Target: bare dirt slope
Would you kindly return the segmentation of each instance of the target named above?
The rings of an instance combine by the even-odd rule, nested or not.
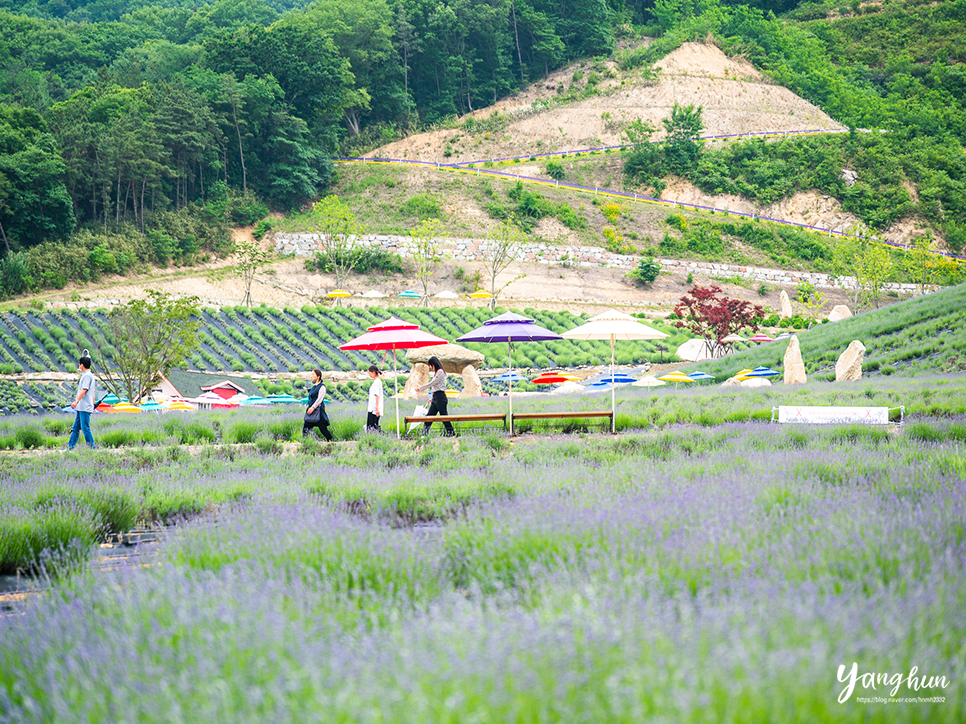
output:
[[[706,135],[842,128],[838,123],[817,108],[783,87],[766,82],[752,65],[740,59],[728,58],[716,45],[688,42],[655,64],[661,71],[656,83],[647,80],[638,72],[622,73],[615,63],[585,61],[554,73],[520,93],[471,115],[477,120],[486,120],[495,110],[510,117],[507,126],[493,133],[464,134],[461,130],[443,129],[413,136],[377,149],[369,156],[440,162],[469,161],[620,144],[620,122],[640,118],[658,128],[675,103],[702,107]],[[586,85],[592,73],[601,78],[596,85],[598,93],[582,100],[552,105],[566,87]],[[549,109],[533,113],[532,104],[539,102],[552,103]]]

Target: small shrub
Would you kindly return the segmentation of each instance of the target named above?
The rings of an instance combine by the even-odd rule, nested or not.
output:
[[[646,257],[639,260],[637,267],[628,275],[638,284],[642,286],[646,286],[652,284],[658,277],[662,268],[659,263],[651,257]]]
[[[235,443],[253,443],[259,435],[259,427],[256,422],[248,420],[243,420],[235,423],[231,428],[227,437],[228,441]]]
[[[255,446],[258,451],[265,455],[280,455],[282,451],[281,443],[274,439],[266,435],[258,437],[255,441]]]
[[[132,436],[130,432],[126,430],[109,430],[98,435],[99,441],[104,447],[115,448],[121,447],[132,443]]]
[[[442,214],[442,208],[440,200],[431,194],[426,193],[415,195],[409,198],[406,202],[401,205],[400,210],[405,214],[422,220],[426,220],[436,218],[440,218]]]
[[[334,440],[342,441],[355,439],[362,431],[364,427],[364,421],[360,420],[355,417],[350,418],[341,418],[332,422],[330,429],[333,435]]]
[[[32,426],[18,428],[14,435],[17,444],[24,449],[38,449],[44,447],[46,436],[42,431]]]

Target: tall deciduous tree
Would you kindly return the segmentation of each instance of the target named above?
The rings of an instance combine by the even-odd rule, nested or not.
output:
[[[715,285],[705,287],[693,286],[686,296],[681,297],[672,314],[676,327],[689,330],[706,341],[711,357],[719,357],[724,353],[725,347],[724,338],[731,334],[746,330],[753,333],[758,330],[764,311],[762,307],[746,301],[724,296],[721,289]]]
[[[700,105],[696,108],[692,105],[680,106],[676,101],[672,108],[671,115],[662,120],[666,132],[665,143],[665,156],[669,170],[680,173],[686,173],[690,171],[696,166],[701,150],[701,146],[697,139],[704,128],[702,118],[703,109]]]
[[[95,359],[95,368],[102,383],[118,396],[126,396],[133,402],[140,400],[172,369],[182,366],[199,344],[197,333],[200,323],[197,317],[199,298],[193,297],[174,298],[167,293],[151,290],[146,299],[137,299],[113,309],[110,314],[115,353],[110,360]]]
[[[35,110],[0,105],[0,177],[4,178],[4,235],[15,248],[35,245],[49,238],[62,238],[70,234],[74,226],[73,208],[62,179],[66,170],[53,138],[40,115]]]

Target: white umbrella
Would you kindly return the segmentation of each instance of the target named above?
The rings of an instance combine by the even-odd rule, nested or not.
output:
[[[712,358],[711,351],[706,340],[701,338],[694,338],[684,343],[677,349],[676,354],[681,360],[694,362],[708,360]]]
[[[611,378],[614,374],[615,341],[620,340],[653,340],[666,338],[668,335],[645,325],[629,315],[611,309],[590,319],[584,324],[571,330],[564,332],[561,336],[566,339],[579,340],[610,340],[612,356],[611,365]],[[616,399],[615,392],[612,385],[612,433],[616,432]]]
[[[630,385],[636,387],[656,387],[665,385],[666,383],[658,379],[652,375],[646,375]]]

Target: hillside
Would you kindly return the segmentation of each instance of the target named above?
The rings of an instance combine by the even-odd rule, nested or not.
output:
[[[706,135],[712,135],[842,129],[841,124],[787,89],[766,80],[749,62],[727,57],[716,45],[690,42],[684,44],[654,64],[656,79],[642,69],[623,70],[614,59],[577,62],[552,74],[518,94],[461,118],[461,126],[422,133],[378,148],[366,156],[453,163],[618,145],[621,141],[622,124],[638,117],[660,130],[662,120],[669,115],[674,104],[702,106]],[[663,131],[657,132],[655,140],[662,139]]]
[[[927,296],[901,302],[886,309],[872,311],[834,324],[825,324],[799,334],[802,356],[808,373],[820,379],[834,379],[835,361],[853,339],[861,341],[866,347],[863,369],[863,375],[906,375],[959,372],[966,370],[966,283]],[[787,345],[781,341],[757,345],[719,360],[699,364],[702,370],[715,375],[721,380],[743,369],[764,365],[780,370]]]

